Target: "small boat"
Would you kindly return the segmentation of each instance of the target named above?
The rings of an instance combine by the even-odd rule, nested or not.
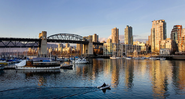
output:
[[[130,60],[132,58],[128,57],[126,59]]]
[[[110,59],[117,59],[115,58],[117,57],[114,56],[110,57]]]
[[[116,57],[114,54],[111,58],[110,56],[110,59],[120,59],[122,57]]]
[[[96,87],[102,90],[110,88],[110,85],[104,83],[102,86],[98,86]]]
[[[83,64],[88,63],[90,62],[85,59],[86,58],[80,59],[80,58],[73,63],[82,63]]]
[[[64,64],[66,63],[62,64],[61,63],[60,68],[65,69],[72,69],[72,66],[74,65],[68,64]]]
[[[166,58],[160,58],[160,60],[166,60]]]
[[[159,58],[151,57],[148,59],[153,60],[159,60]]]

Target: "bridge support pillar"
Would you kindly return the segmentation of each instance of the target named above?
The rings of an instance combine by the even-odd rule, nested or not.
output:
[[[93,55],[93,47],[92,36],[88,36],[88,39],[89,43],[88,44],[84,44],[83,47],[83,54],[89,56]]]
[[[46,57],[47,55],[47,32],[46,31],[42,31],[42,33],[39,33],[39,39],[41,39],[41,43],[39,44],[41,44],[39,50],[39,55],[43,57]]]

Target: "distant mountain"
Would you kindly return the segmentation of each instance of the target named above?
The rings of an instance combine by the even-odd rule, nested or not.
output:
[[[120,43],[124,43],[124,35],[119,35],[119,37]],[[107,38],[99,38],[100,43],[101,42],[105,41],[106,42],[108,38],[112,38],[111,37],[111,35]],[[134,41],[146,42],[148,39],[138,39],[134,39]],[[137,37],[138,38],[138,35],[133,35],[134,37],[132,38]]]

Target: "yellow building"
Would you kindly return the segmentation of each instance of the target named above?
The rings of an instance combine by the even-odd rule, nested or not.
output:
[[[159,41],[167,39],[166,38],[166,24],[165,20],[155,20],[153,21],[152,21],[151,36],[151,51],[154,52],[159,52],[160,48],[160,46]]]
[[[111,40],[112,38],[112,43],[119,43],[119,29],[115,27],[115,28],[112,29],[112,33],[111,38],[112,36]]]

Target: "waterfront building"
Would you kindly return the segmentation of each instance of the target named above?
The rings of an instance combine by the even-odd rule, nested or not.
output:
[[[111,34],[112,43],[119,43],[119,29],[115,27],[115,28],[112,29],[112,36]]]
[[[136,52],[141,52],[141,46],[135,45],[131,45],[121,44],[111,43],[111,39],[108,39],[106,44],[105,42],[103,45],[103,55],[110,55],[110,56],[114,55],[120,57],[121,55],[121,58],[124,54],[127,55],[132,55],[135,49],[136,50],[138,51]]]
[[[179,44],[178,45],[179,52],[183,52],[184,54],[185,50],[185,36],[184,34],[181,38],[181,40]]]
[[[103,43],[103,55],[112,55],[112,39],[109,38],[106,43]]]
[[[185,28],[182,28],[182,34],[181,35],[182,37],[185,36]]]
[[[64,44],[58,44],[58,50],[61,54],[62,53],[63,45]]]
[[[146,46],[148,45],[143,42],[137,41],[136,41],[132,43],[134,44],[132,45],[137,45],[141,47],[141,52],[148,52],[149,50],[149,46]]]
[[[66,43],[66,48],[70,47],[70,44],[68,43]]]
[[[166,51],[168,49],[170,54],[175,53],[178,49],[177,45],[176,45],[175,41],[169,38],[165,39],[167,40],[162,40],[159,42],[160,46],[160,54],[162,49],[163,52],[165,48]]]
[[[174,26],[171,32],[171,39],[173,40],[178,44],[180,42],[182,31],[182,25],[174,25]]]
[[[51,53],[53,51],[51,46],[49,49],[48,47],[48,52]]]
[[[133,38],[132,27],[128,25],[127,25],[124,31],[125,33],[125,44],[133,45]]]
[[[181,35],[180,40],[178,43],[178,48],[179,52],[185,52],[185,28],[183,28],[182,31]]]
[[[159,52],[160,48],[160,44],[159,43],[161,40],[165,40],[166,38],[166,24],[165,20],[156,20],[152,21],[151,36],[151,51],[154,52]]]
[[[148,36],[148,38],[147,45],[151,46],[151,36],[152,35]]]

